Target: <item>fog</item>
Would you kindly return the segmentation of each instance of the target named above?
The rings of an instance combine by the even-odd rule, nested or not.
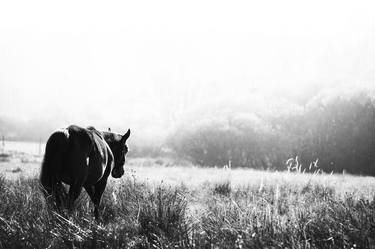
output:
[[[375,84],[375,6],[372,2],[330,1],[316,1],[312,2],[290,1],[234,2],[224,1],[123,1],[104,3],[94,2],[9,1],[0,3],[0,118],[27,123],[37,122],[58,128],[73,123],[84,125],[92,125],[102,128],[115,127],[120,133],[130,127],[138,137],[160,137],[175,126],[187,115],[213,105],[229,105],[235,103],[246,105],[262,105],[265,110],[273,101],[282,100],[289,105],[305,105],[308,100],[324,91],[329,92],[350,91],[354,88],[372,88]]]

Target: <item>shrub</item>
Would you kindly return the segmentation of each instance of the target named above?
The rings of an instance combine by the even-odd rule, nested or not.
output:
[[[231,184],[230,180],[224,180],[226,181],[216,183],[214,184],[213,193],[225,196],[229,196],[231,192]]]
[[[148,193],[147,201],[142,203],[139,208],[139,221],[141,228],[141,233],[147,237],[149,243],[160,248],[180,246],[184,246],[190,244],[187,235],[189,228],[185,218],[186,212],[187,202],[183,194],[176,189],[167,188],[160,186],[153,191]]]

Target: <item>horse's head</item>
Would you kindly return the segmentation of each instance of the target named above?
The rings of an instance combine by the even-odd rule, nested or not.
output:
[[[125,157],[128,151],[128,147],[126,143],[126,142],[130,135],[130,128],[121,138],[116,144],[112,150],[112,152],[114,156],[114,167],[112,171],[112,177],[116,178],[120,178],[124,173],[124,171]]]

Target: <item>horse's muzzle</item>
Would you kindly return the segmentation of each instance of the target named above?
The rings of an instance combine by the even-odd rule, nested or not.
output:
[[[124,169],[120,168],[122,169],[115,169],[115,167],[112,171],[112,173],[111,173],[113,178],[120,178],[122,177],[124,173]]]

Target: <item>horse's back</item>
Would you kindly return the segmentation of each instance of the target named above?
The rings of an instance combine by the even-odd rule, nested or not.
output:
[[[71,182],[73,177],[75,181],[83,181],[87,184],[92,184],[98,181],[105,173],[109,159],[109,155],[106,143],[103,138],[102,134],[93,127],[83,128],[76,126],[68,126],[69,136],[69,143],[67,156],[68,160],[64,166],[65,170],[63,176],[65,178],[67,183]]]
[[[58,130],[51,135],[46,144],[46,150],[42,166],[40,178],[42,184],[45,188],[56,183],[58,181],[62,181],[70,185],[79,182],[84,182],[93,183],[99,180],[105,174],[107,167],[109,161],[113,159],[108,151],[108,146],[103,138],[102,134],[94,128],[84,128],[73,125],[65,129]]]
[[[86,130],[78,126],[73,125],[66,128],[68,135],[67,147],[64,152],[64,156],[62,162],[62,168],[60,172],[59,171],[60,180],[70,185],[76,182],[84,181],[87,176],[87,159],[92,149],[93,143],[91,134]]]
[[[84,154],[85,154],[86,157],[90,152],[92,148],[93,144],[93,138],[94,140],[92,133],[88,130],[78,126],[72,125],[67,128],[67,130],[69,134],[69,147],[77,152],[77,153]]]

